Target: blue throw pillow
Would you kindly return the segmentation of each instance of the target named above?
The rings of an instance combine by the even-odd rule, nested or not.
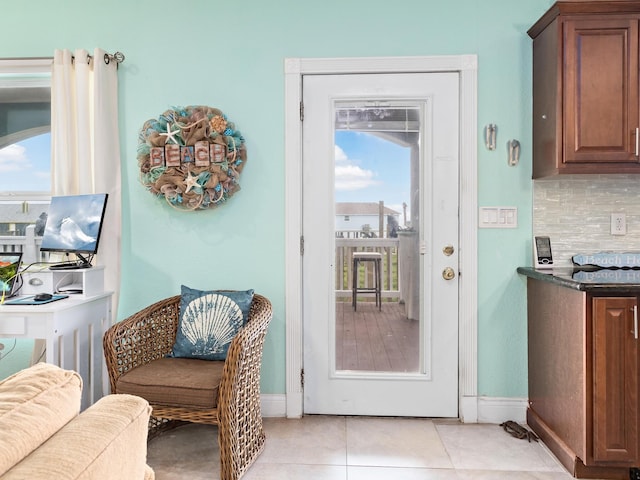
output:
[[[189,288],[183,285],[181,289],[180,317],[176,339],[170,356],[181,358],[196,358],[210,360],[225,360],[230,343],[239,330],[246,324],[255,290],[239,291],[203,291]]]

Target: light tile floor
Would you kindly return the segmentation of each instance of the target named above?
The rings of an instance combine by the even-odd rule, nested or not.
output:
[[[572,478],[542,444],[514,438],[497,425],[479,424],[461,424],[455,421],[422,419],[325,416],[307,416],[301,419],[268,418],[264,420],[267,440],[264,452],[245,475],[242,480],[390,480],[567,480]],[[157,480],[187,479],[191,480],[218,479],[219,475],[217,436],[216,427],[200,425],[186,425],[149,441],[147,462],[155,471]]]

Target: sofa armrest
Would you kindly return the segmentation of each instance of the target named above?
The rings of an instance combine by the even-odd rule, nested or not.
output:
[[[155,480],[155,473],[147,464],[145,468],[145,473],[144,480]]]
[[[107,395],[72,420],[27,457],[0,477],[1,480],[36,480],[53,479],[60,480],[119,479],[143,480],[148,473],[146,462],[147,450],[147,431],[151,408],[145,399],[129,395]]]
[[[39,363],[31,367],[20,371],[0,382],[0,477],[36,449],[78,415],[81,401],[82,379],[77,372],[66,370],[51,364]]]
[[[103,338],[104,355],[110,382],[111,392],[116,392],[115,386],[118,378],[131,369],[163,357],[171,352],[175,339],[179,321],[180,303],[180,294],[157,302],[135,314],[115,324],[108,329]]]

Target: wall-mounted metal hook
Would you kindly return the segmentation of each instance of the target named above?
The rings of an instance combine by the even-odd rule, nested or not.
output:
[[[497,128],[497,124],[489,124],[485,126],[484,132],[486,148],[489,150],[496,150]]]
[[[508,166],[514,166],[518,164],[520,155],[520,148],[521,148],[519,140],[512,139],[507,143],[509,155],[508,160]]]

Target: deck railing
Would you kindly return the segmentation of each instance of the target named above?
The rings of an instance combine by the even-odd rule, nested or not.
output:
[[[397,302],[400,298],[398,251],[399,242],[397,238],[336,238],[336,277],[335,281],[336,295],[338,300],[346,301],[351,298],[353,275],[352,260],[353,252],[360,251],[378,252],[382,254],[382,298]],[[374,285],[374,270],[372,262],[365,262],[360,265],[359,286],[370,287]]]
[[[42,237],[35,235],[35,225],[30,225],[26,228],[24,236],[0,236],[0,252],[22,252],[23,255],[22,260],[23,264],[30,264],[30,263],[47,261],[48,255],[40,251],[40,247],[42,242]]]
[[[397,302],[400,298],[400,269],[398,259],[398,250],[399,242],[397,238],[336,238],[336,295],[339,299],[346,300],[351,298],[353,276],[352,259],[354,251],[361,251],[378,252],[382,254],[382,298]],[[34,224],[26,227],[25,236],[0,236],[0,252],[23,252],[23,264],[47,261],[47,254],[39,251],[43,238],[34,234]],[[372,287],[374,283],[374,271],[373,264],[369,262],[361,263],[359,278],[361,287]]]

